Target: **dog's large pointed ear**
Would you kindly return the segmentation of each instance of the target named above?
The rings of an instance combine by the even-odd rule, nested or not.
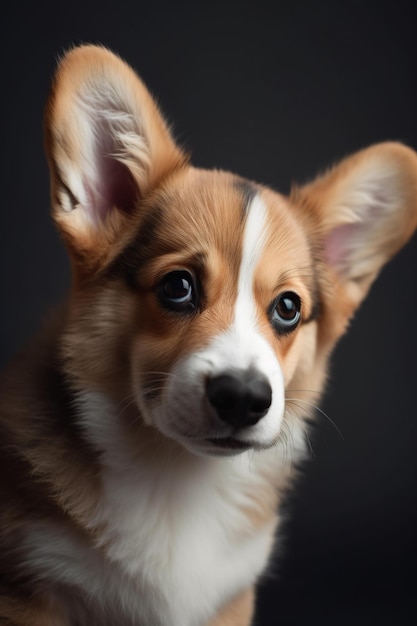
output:
[[[313,216],[319,232],[318,238],[321,255],[333,281],[342,287],[346,308],[346,317],[350,316],[366,295],[372,283],[382,267],[411,237],[417,225],[417,154],[411,149],[401,144],[392,142],[374,145],[349,157],[325,174],[296,192],[296,197]]]
[[[50,167],[53,214],[73,258],[82,271],[95,271],[119,245],[130,222],[135,218],[141,201],[158,182],[185,162],[185,157],[175,144],[164,121],[148,91],[133,70],[118,57],[104,48],[93,46],[82,46],[67,53],[58,66],[46,110],[45,125],[46,150]]]

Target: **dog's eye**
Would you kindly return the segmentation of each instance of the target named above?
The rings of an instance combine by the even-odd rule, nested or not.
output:
[[[159,284],[157,292],[160,302],[164,307],[174,311],[183,312],[191,312],[195,310],[196,304],[196,293],[193,276],[188,271],[173,271],[166,275]]]
[[[298,295],[293,292],[284,292],[278,296],[278,298],[271,304],[271,322],[277,332],[283,334],[290,332],[295,329],[299,322],[301,317],[301,301]]]

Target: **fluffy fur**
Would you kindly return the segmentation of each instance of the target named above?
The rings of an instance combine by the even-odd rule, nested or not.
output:
[[[325,382],[329,355],[382,267],[409,240],[417,224],[417,155],[405,146],[391,142],[373,146],[350,157],[308,185],[295,189],[289,198],[227,172],[195,169],[174,141],[151,96],[135,73],[120,59],[103,48],[85,46],[70,51],[58,65],[46,112],[46,147],[50,167],[53,215],[70,255],[73,269],[72,287],[65,306],[55,312],[40,335],[3,375],[0,392],[0,496],[0,620],[15,626],[248,626],[252,621],[255,582],[267,565],[279,523],[281,498],[291,484],[295,465],[305,454],[306,407],[316,402]]]

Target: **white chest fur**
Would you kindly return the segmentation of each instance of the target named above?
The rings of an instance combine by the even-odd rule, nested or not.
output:
[[[107,504],[100,515],[99,524],[107,523],[101,540],[108,545],[108,555],[146,592],[139,600],[140,612],[146,624],[177,626],[196,626],[204,623],[223,602],[255,581],[265,564],[271,547],[275,520],[259,531],[254,531],[245,512],[245,481],[250,480],[249,459],[240,458],[236,463],[224,463],[230,475],[220,475],[214,470],[203,475],[189,477],[189,482],[177,482],[173,476],[156,481],[144,472],[138,481],[138,472],[134,470],[120,482],[121,476],[110,475],[106,476]]]
[[[247,511],[253,508],[252,494],[256,495],[263,486],[262,467],[278,454],[276,450],[255,455],[251,452],[227,459],[196,459],[195,471],[188,475],[171,464],[158,464],[159,471],[131,455],[128,443],[116,428],[117,424],[101,397],[89,395],[88,399],[83,399],[85,428],[89,436],[102,451],[104,464],[102,503],[90,525],[99,535],[97,545],[93,547],[58,529],[41,527],[34,530],[29,540],[32,565],[45,574],[53,569],[55,581],[75,583],[90,599],[90,607],[97,605],[97,620],[101,604],[105,609],[106,621],[100,620],[101,626],[108,623],[162,626],[203,626],[221,605],[254,582],[265,566],[271,548],[276,521],[272,518],[260,528],[254,529]],[[96,624],[90,617],[89,625]]]

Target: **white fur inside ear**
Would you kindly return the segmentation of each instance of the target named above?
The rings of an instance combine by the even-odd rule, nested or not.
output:
[[[64,212],[78,207],[84,211],[84,217],[93,226],[104,222],[114,208],[126,213],[132,210],[140,193],[141,187],[145,187],[150,165],[149,146],[139,116],[131,111],[129,104],[123,101],[115,89],[108,85],[90,85],[88,93],[86,88],[73,99],[71,116],[76,135],[73,139],[78,143],[76,149],[80,158],[74,163],[64,162],[63,175],[65,186],[59,191],[58,199]]]
[[[59,174],[59,179],[56,191],[56,199],[60,210],[67,213],[77,208],[82,214],[82,221],[95,227],[106,222],[114,208],[126,214],[134,210],[138,198],[145,189],[148,179],[151,159],[149,142],[138,110],[130,96],[109,82],[95,79],[81,86],[66,103],[66,121],[60,128],[55,146],[55,157]]]
[[[327,261],[344,279],[356,281],[372,277],[395,249],[403,229],[403,222],[399,212],[405,200],[402,192],[397,168],[373,160],[354,171],[338,185],[331,199],[334,204],[328,221],[337,222],[329,231],[324,242]]]
[[[54,218],[77,265],[77,271],[83,263],[83,273],[98,269],[96,265],[109,258],[111,248],[142,208],[142,200],[162,179],[186,163],[186,157],[176,145],[154,100],[136,73],[116,55],[102,47],[89,45],[74,48],[63,57],[56,71],[45,113],[45,141],[51,176],[51,191]]]

